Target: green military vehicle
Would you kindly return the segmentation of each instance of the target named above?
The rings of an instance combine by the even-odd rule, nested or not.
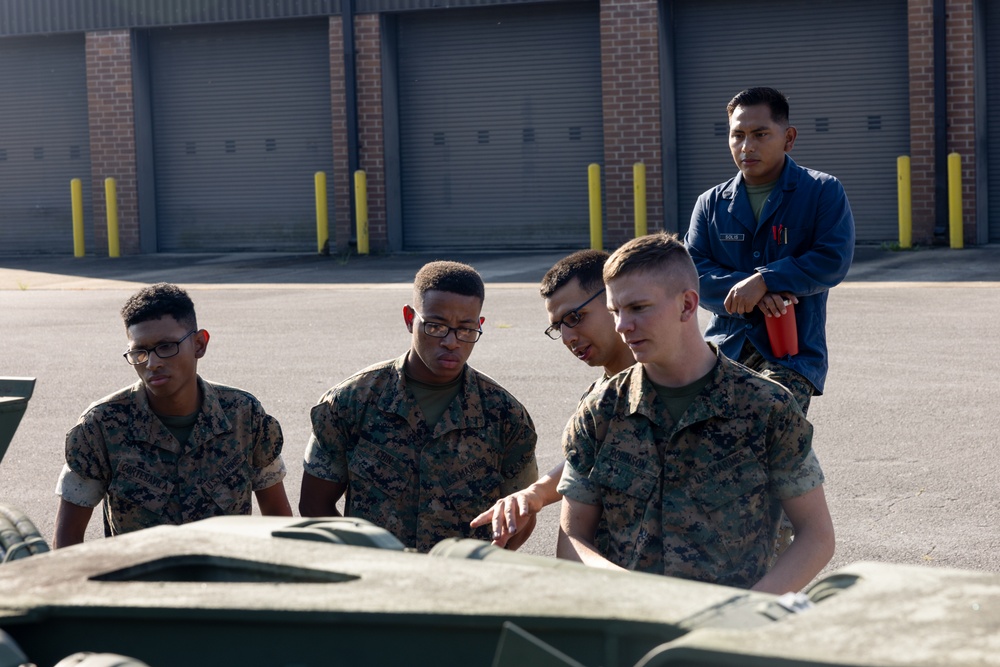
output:
[[[0,667],[93,667],[403,665],[522,667],[571,665],[626,667],[727,665],[782,667],[799,666],[1000,665],[1000,575],[873,563],[856,564],[824,578],[803,595],[775,596],[659,576],[588,569],[580,565],[506,551],[476,540],[445,540],[428,555],[407,552],[391,534],[366,522],[345,518],[220,517],[178,527],[164,526],[50,552],[27,519],[6,506],[0,516],[3,563],[0,567]],[[6,450],[31,395],[31,380],[0,379],[0,459]]]

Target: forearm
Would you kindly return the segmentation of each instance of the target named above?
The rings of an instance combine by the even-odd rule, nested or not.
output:
[[[556,557],[560,559],[579,562],[589,567],[616,570],[625,570],[619,566],[612,563],[599,553],[591,543],[579,537],[562,532],[557,539]]]
[[[562,499],[562,495],[557,491],[558,484],[560,479],[565,465],[565,461],[561,461],[547,473],[529,486],[528,490],[532,491],[538,498],[541,502],[543,507],[558,502]]]
[[[347,483],[336,483],[316,477],[304,471],[300,491],[299,514],[304,517],[342,516],[336,506],[338,501],[347,489]]]
[[[282,481],[269,487],[256,491],[255,494],[261,514],[267,516],[292,516],[292,512]]]
[[[78,506],[65,500],[60,500],[60,504],[57,510],[55,531],[53,539],[53,548],[56,549],[82,543],[85,537],[86,529],[94,508]]]
[[[791,544],[779,558],[770,571],[751,590],[779,594],[788,592],[797,592],[806,587],[831,559],[835,549],[835,542],[832,530],[797,529],[795,537]]]
[[[557,558],[579,562],[590,567],[618,570],[624,569],[610,562],[595,547],[593,541],[602,513],[602,507],[598,505],[590,505],[564,496],[561,508],[560,525],[560,532],[557,542]]]

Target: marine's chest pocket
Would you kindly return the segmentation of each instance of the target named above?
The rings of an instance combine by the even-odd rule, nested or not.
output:
[[[118,465],[108,489],[109,502],[112,512],[115,516],[115,527],[121,531],[131,531],[163,523],[167,507],[174,491],[174,484],[158,477],[130,463],[123,462]]]
[[[232,455],[221,464],[218,472],[205,486],[214,503],[226,514],[238,514],[249,513],[253,510],[250,498],[252,483],[252,469],[246,455],[242,452],[237,452]]]
[[[742,512],[755,509],[755,502],[765,496],[768,480],[767,475],[756,458],[750,450],[744,448],[692,474],[690,494],[703,510],[710,513],[734,506],[733,509]]]
[[[352,481],[352,488],[362,492],[362,487],[367,485],[392,498],[399,498],[410,486],[413,474],[409,466],[391,453],[378,445],[361,439],[349,458],[348,468]],[[357,485],[353,480],[358,480]]]
[[[626,496],[642,502],[647,502],[657,485],[657,476],[651,471],[621,461],[613,454],[609,455],[602,450],[588,478],[601,486],[606,495],[615,495]]]

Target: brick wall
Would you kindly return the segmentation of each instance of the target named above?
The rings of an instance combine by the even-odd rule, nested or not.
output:
[[[86,59],[89,125],[96,253],[107,255],[107,226],[104,179],[109,177],[116,178],[119,221],[119,242],[122,255],[140,253],[136,175],[136,159],[130,33],[125,30],[86,33]]]
[[[345,63],[343,41],[343,24],[340,16],[330,17],[329,27],[330,78],[333,156],[332,174],[328,174],[328,190],[332,199],[329,203],[330,238],[329,243],[330,252],[343,252],[349,249],[351,235],[350,192],[352,180],[349,170],[347,147],[347,133]]]
[[[359,167],[366,172],[369,208],[369,242],[371,252],[382,252],[388,249],[384,152],[381,64],[381,37],[379,16],[375,14],[363,14],[355,17],[355,35],[359,140]]]
[[[974,244],[976,240],[975,139],[974,58],[973,1],[969,0],[949,0],[946,5],[947,17],[946,25],[947,97],[948,130],[947,135],[948,153],[956,152],[961,155],[962,163],[963,236],[965,244]]]
[[[663,214],[662,185],[662,161],[659,74],[658,2],[654,0],[602,0],[600,14],[604,132],[605,242],[610,249],[634,237],[633,164],[642,161],[646,166],[647,215],[649,231],[662,228]]]
[[[910,145],[913,231],[913,243],[918,244],[930,244],[933,240],[935,222],[934,169],[934,97],[933,42],[933,0],[908,0],[909,42]]]
[[[913,240],[915,244],[929,244],[934,241],[935,215],[935,172],[934,135],[933,0],[909,0],[909,48],[912,205],[913,215]],[[973,43],[973,0],[949,0],[946,4],[946,37],[947,133],[947,151],[961,153],[962,161],[964,238],[966,243],[975,242],[975,139]],[[947,225],[947,218],[941,223]]]

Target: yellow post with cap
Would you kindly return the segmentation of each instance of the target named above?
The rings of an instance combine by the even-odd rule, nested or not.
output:
[[[948,166],[949,215],[950,247],[954,249],[960,249],[964,248],[962,210],[962,191],[961,158],[960,154],[954,152],[949,154],[947,162]]]
[[[71,179],[71,197],[72,223],[74,246],[74,257],[79,258],[85,256],[84,217],[82,187],[82,181],[78,178]]]
[[[355,190],[357,238],[357,251],[359,255],[365,255],[369,254],[369,224],[367,194],[367,187],[366,172],[362,170],[355,171]]]
[[[647,235],[647,210],[646,187],[646,169],[644,163],[638,162],[633,165],[633,175],[635,230],[635,234],[636,238]]]
[[[912,209],[911,184],[910,157],[905,155],[897,157],[897,180],[898,214],[899,242],[900,248],[907,249],[912,248]]]
[[[329,235],[328,214],[327,181],[325,172],[321,171],[317,171],[314,175],[315,205],[316,211],[317,243],[317,249],[319,254],[325,255],[329,253]]]
[[[119,222],[115,179],[110,177],[105,179],[105,188],[107,217],[108,239],[108,251],[109,257],[115,258],[120,257],[119,234]]]
[[[589,205],[590,221],[590,233],[591,249],[596,250],[603,250],[602,237],[602,221],[601,188],[600,166],[595,163],[591,163],[588,168]]]

